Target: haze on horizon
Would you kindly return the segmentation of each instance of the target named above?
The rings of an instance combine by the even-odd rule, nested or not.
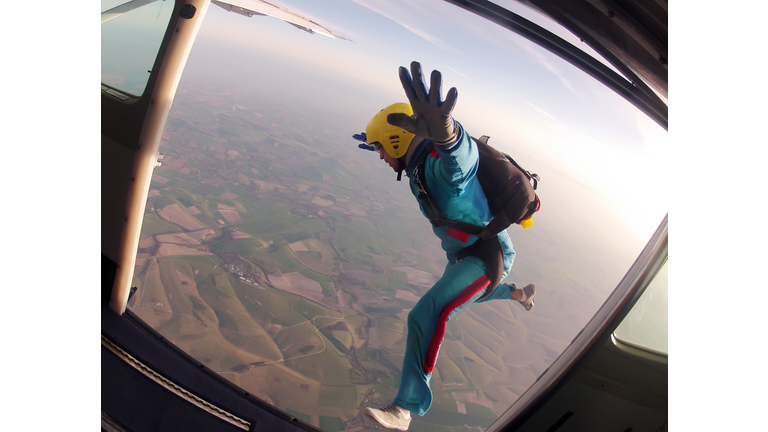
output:
[[[306,0],[281,1],[284,6],[318,22],[353,40],[349,42],[299,31],[281,20],[269,17],[246,17],[210,6],[189,60],[199,59],[210,66],[226,64],[245,86],[259,86],[281,97],[348,120],[353,129],[363,128],[372,114],[391,102],[405,100],[397,76],[397,67],[418,59],[426,71],[437,69],[443,73],[443,93],[453,85],[460,91],[455,116],[473,135],[490,135],[493,144],[543,176],[554,169],[569,177],[569,183],[548,190],[551,194],[566,193],[571,183],[579,183],[604,198],[609,205],[602,205],[580,221],[588,227],[591,220],[615,219],[636,242],[644,243],[666,213],[667,205],[663,176],[647,172],[665,173],[667,132],[602,84],[542,48],[497,25],[440,0],[395,1],[384,4],[347,0],[320,3]],[[156,13],[147,6],[105,24],[115,28],[130,23],[134,13]],[[120,2],[102,2],[102,10]],[[565,38],[570,33],[561,29],[555,32]],[[543,25],[550,20],[544,17],[534,20]],[[522,13],[529,9],[517,4],[517,12]],[[131,57],[123,48],[120,56]],[[102,38],[109,37],[109,31],[104,31]],[[537,17],[529,11],[526,16]]]
[[[245,85],[269,81],[274,92],[284,98],[292,96],[315,109],[333,112],[333,117],[348,119],[354,129],[362,129],[372,114],[391,102],[405,100],[397,75],[397,68],[418,59],[426,72],[436,68],[443,73],[443,94],[453,85],[460,91],[455,116],[473,135],[491,135],[491,143],[520,159],[520,163],[547,178],[549,170],[558,170],[571,180],[552,188],[543,181],[548,194],[569,193],[570,183],[580,183],[610,203],[594,210],[580,222],[589,227],[591,220],[602,220],[594,228],[603,227],[605,219],[616,219],[637,242],[644,243],[666,213],[663,177],[644,173],[665,170],[666,132],[629,103],[581,71],[518,35],[440,0],[425,0],[414,2],[391,2],[365,7],[366,2],[333,2],[319,6],[316,2],[294,1],[282,3],[352,39],[352,43],[300,32],[281,21],[264,17],[246,18],[211,6],[191,56],[213,56],[208,63],[227,62],[232,67],[240,67]],[[228,57],[223,55],[222,42],[234,52]]]

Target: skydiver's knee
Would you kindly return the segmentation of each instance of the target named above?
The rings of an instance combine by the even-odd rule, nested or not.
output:
[[[408,316],[408,320],[409,324],[413,321],[427,317],[433,316],[436,312],[439,313],[437,310],[437,303],[433,295],[428,291],[417,303],[409,313]]]

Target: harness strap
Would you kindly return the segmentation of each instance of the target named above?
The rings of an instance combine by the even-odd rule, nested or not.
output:
[[[460,250],[456,256],[456,260],[462,260],[468,256],[472,256],[481,260],[486,266],[490,284],[489,288],[483,296],[483,298],[489,295],[494,291],[501,281],[504,270],[504,257],[502,247],[498,237],[495,235],[488,239],[481,238],[471,245]]]

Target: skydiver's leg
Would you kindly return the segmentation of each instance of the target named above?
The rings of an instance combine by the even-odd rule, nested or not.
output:
[[[501,283],[490,295],[484,298],[480,299],[475,302],[479,303],[484,302],[490,300],[500,299],[507,300],[512,300],[517,301],[522,303],[523,295],[523,288],[519,288],[513,283],[509,284]]]
[[[483,277],[487,280],[485,263],[474,257],[469,257],[453,265],[448,266],[442,278],[421,298],[408,315],[408,327],[406,348],[399,391],[394,404],[419,415],[424,415],[431,405],[432,393],[429,387],[432,363],[429,373],[425,372],[425,364],[430,356],[430,346],[434,345],[432,340],[441,319],[445,321],[478,299],[486,290],[482,289],[473,296],[459,304],[452,304],[469,286],[480,287],[476,282]],[[437,353],[433,346],[433,356]],[[452,310],[445,309],[450,305]]]
[[[477,303],[479,303],[491,300],[519,300],[521,297],[520,291],[516,287],[514,283],[511,284],[501,283],[491,293],[491,294],[481,299],[477,300]]]
[[[509,286],[510,290],[511,298],[516,301],[520,301],[522,298],[523,294],[522,290],[517,289],[514,283]]]
[[[510,284],[506,284],[502,283],[487,297],[477,300],[478,303],[489,300],[500,299],[510,299],[519,302],[524,307],[526,311],[530,311],[534,306],[534,302],[536,290],[534,284],[529,284],[522,288],[518,288],[514,283]]]
[[[522,297],[522,291],[513,283],[511,284],[501,283],[488,296],[476,301],[479,302],[484,302],[490,300],[514,300],[519,301]],[[506,253],[503,258],[504,271],[501,277],[503,281],[509,274],[513,265],[516,255],[516,253],[512,247],[511,240],[507,237],[508,241],[502,241],[503,244],[506,244]]]

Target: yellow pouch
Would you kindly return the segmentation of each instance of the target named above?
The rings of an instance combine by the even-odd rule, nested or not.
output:
[[[531,217],[520,222],[520,227],[521,225],[522,229],[526,229],[534,225],[534,224]]]

